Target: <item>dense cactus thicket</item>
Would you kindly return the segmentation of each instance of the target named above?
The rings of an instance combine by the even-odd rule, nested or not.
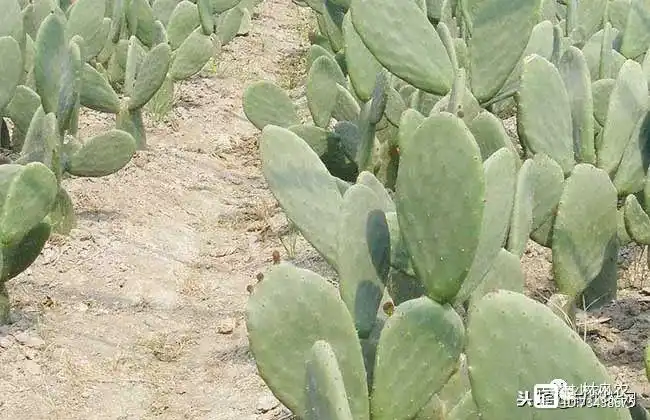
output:
[[[0,66],[0,209],[0,323],[7,321],[9,304],[5,283],[33,263],[52,232],[68,234],[75,224],[72,202],[61,182],[66,176],[99,177],[114,173],[126,165],[137,150],[147,146],[142,114],[144,107],[172,103],[175,83],[197,74],[217,52],[237,35],[248,31],[252,10],[258,0],[75,0],[0,0],[0,54],[3,58]],[[78,129],[82,107],[114,116],[114,128],[88,138]]]
[[[618,250],[629,242],[650,246],[650,180],[648,176],[650,3],[641,0],[294,0],[297,6],[310,7],[318,24],[308,53],[306,91],[308,122],[287,92],[269,81],[256,81],[245,90],[243,105],[248,119],[261,130],[260,151],[264,177],[288,217],[337,273],[338,289],[316,273],[285,263],[272,267],[253,292],[246,311],[250,342],[260,373],[275,395],[300,418],[352,420],[465,419],[643,419],[648,415],[642,407],[546,409],[516,406],[518,393],[560,377],[571,385],[614,382],[591,349],[572,328],[573,307],[595,308],[616,298]],[[558,292],[546,306],[525,296],[521,259],[530,239],[552,250],[552,269]],[[515,116],[518,139],[511,139],[502,120]]]

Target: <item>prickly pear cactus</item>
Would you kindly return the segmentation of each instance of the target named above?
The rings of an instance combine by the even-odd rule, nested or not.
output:
[[[56,176],[42,163],[34,162],[26,165],[10,164],[0,165],[0,303],[0,323],[7,323],[9,312],[9,300],[5,286],[5,282],[22,272],[36,259],[50,234],[50,225],[44,222],[54,204],[58,190]]]

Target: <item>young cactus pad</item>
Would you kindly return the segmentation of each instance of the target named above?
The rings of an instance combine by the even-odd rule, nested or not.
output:
[[[277,126],[269,125],[264,128],[260,142],[260,150],[263,173],[273,194],[287,214],[289,219],[293,221],[308,241],[335,267],[337,259],[338,226],[343,199],[336,182],[318,156],[306,142],[293,132]]]
[[[294,125],[300,124],[300,120],[298,116],[294,105],[285,91],[275,84],[271,82],[262,80],[249,85],[244,92],[243,97],[243,108],[246,116],[260,131],[269,124],[287,128]]]
[[[483,420],[564,420],[598,420],[631,419],[629,410],[602,407],[586,409],[581,407],[558,410],[542,410],[530,406],[518,407],[514,405],[519,391],[527,391],[532,395],[534,385],[548,383],[555,379],[561,379],[571,386],[579,386],[586,383],[613,384],[612,379],[586,342],[546,306],[516,292],[501,290],[486,295],[470,308],[467,332],[467,355],[473,396]]]
[[[354,420],[350,409],[343,379],[335,354],[331,346],[327,341],[319,340],[312,345],[310,356],[306,363],[307,379],[308,409],[306,415],[306,420]]]
[[[617,196],[616,191],[605,171],[588,164],[579,164],[574,169],[571,175],[567,180],[558,206],[552,241],[553,269],[556,281],[562,293],[575,297],[585,289],[601,270],[605,261],[606,251],[612,242],[616,240],[617,224]]]
[[[465,329],[460,316],[448,305],[441,305],[426,297],[407,301],[396,307],[394,312],[385,323],[378,342],[374,372],[373,387],[371,395],[371,412],[373,420],[409,420],[445,385],[456,369],[465,341]]]
[[[453,78],[453,68],[446,50],[438,34],[430,23],[427,17],[414,1],[395,2],[394,0],[354,0],[350,10],[353,25],[365,45],[380,63],[392,73],[416,87],[430,93],[444,95],[450,90]]]
[[[485,187],[484,182],[484,171],[479,147],[463,121],[450,113],[441,113],[427,118],[419,127],[408,141],[408,146],[401,154],[396,190],[399,225],[412,258],[415,271],[424,284],[430,297],[442,303],[452,300],[459,290],[471,266],[478,245],[484,208]]]
[[[44,165],[38,162],[34,162],[23,166],[15,164],[0,165],[0,244],[7,246],[12,245],[19,241],[40,222],[47,216],[55,200],[58,190],[57,181],[53,173]]]
[[[102,177],[116,172],[127,164],[136,152],[136,144],[134,138],[128,133],[124,131],[114,129],[98,135],[90,139],[72,153],[69,157],[66,168],[67,172],[75,176],[96,177]]]
[[[384,286],[387,279],[390,261],[390,234],[383,207],[379,197],[367,186],[356,184],[349,188],[344,194],[339,227],[338,244],[339,254],[337,264],[340,281],[340,293],[350,312],[354,315],[356,327],[360,338],[367,338],[373,328],[384,291]]]
[[[305,361],[315,341],[324,340],[328,342],[337,358],[354,420],[369,420],[369,406],[365,367],[359,342],[352,317],[334,287],[324,278],[310,271],[282,263],[267,272],[250,297],[247,308],[247,326],[251,348],[261,376],[279,400],[300,417],[304,417],[308,409],[308,401],[305,389],[306,368]]]

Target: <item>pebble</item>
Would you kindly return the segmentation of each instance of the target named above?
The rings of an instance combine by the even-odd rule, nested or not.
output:
[[[37,336],[32,336],[24,332],[21,332],[14,335],[14,338],[21,344],[27,347],[36,348],[42,348],[46,344],[44,340]]]
[[[270,411],[279,406],[280,402],[270,392],[259,398],[257,405],[257,409],[258,413],[265,413]]]
[[[614,356],[618,356],[626,352],[624,346],[617,344],[610,350],[610,353]]]
[[[217,332],[220,334],[231,334],[234,330],[236,327],[236,320],[233,318],[228,318],[223,320],[222,320],[218,323],[217,328]]]
[[[78,312],[87,312],[89,308],[87,304],[82,302],[80,302],[76,304],[74,309]]]
[[[2,348],[6,349],[10,347],[12,343],[12,339],[11,341],[8,337],[4,337],[0,338],[0,348]]]

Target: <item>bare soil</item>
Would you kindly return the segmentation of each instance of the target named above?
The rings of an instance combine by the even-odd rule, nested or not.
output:
[[[147,119],[149,149],[139,152],[128,166],[115,175],[99,179],[70,179],[65,182],[75,204],[79,224],[69,236],[53,236],[34,266],[7,284],[12,298],[14,324],[0,328],[0,419],[175,419],[248,420],[287,418],[287,413],[262,383],[247,345],[244,315],[249,286],[272,261],[273,250],[297,264],[330,276],[332,272],[309,244],[292,232],[260,173],[257,152],[258,131],[245,119],[241,105],[242,91],[249,82],[263,78],[273,81],[301,96],[308,31],[313,25],[310,13],[286,0],[265,0],[254,15],[251,32],[225,47],[216,67],[181,85],[178,103],[164,120]],[[645,257],[638,257],[639,249],[627,249],[622,269],[620,300],[582,319],[578,326],[616,378],[647,397],[650,391],[643,367],[643,349],[650,327],[647,311],[650,300],[643,287],[647,274]],[[532,244],[523,259],[530,295],[543,301],[553,290],[549,251]],[[104,116],[87,112],[81,134],[91,134],[113,123]]]

